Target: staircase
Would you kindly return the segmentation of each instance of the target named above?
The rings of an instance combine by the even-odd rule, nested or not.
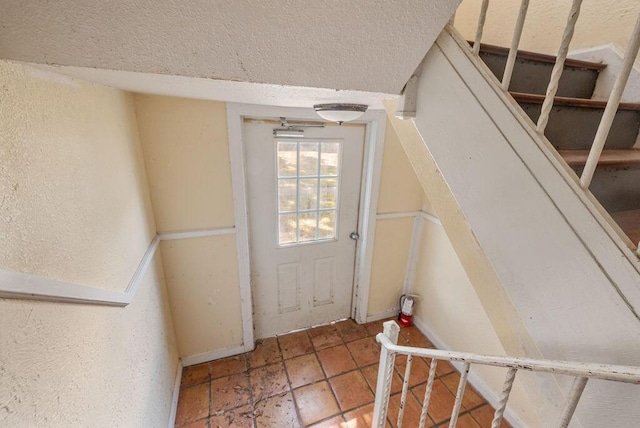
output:
[[[618,225],[629,241],[629,246],[636,246],[640,240],[640,149],[635,148],[640,130],[640,103],[620,103],[589,190]],[[581,175],[606,105],[606,100],[592,99],[598,76],[607,64],[566,59],[547,127],[544,134],[566,162],[575,171],[577,178]],[[524,112],[533,122],[537,122],[556,57],[528,51],[518,51],[509,90]],[[484,44],[480,44],[479,56],[501,82],[510,49]]]

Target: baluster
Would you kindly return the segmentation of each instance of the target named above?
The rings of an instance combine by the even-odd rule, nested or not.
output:
[[[583,189],[587,189],[590,185],[592,179],[600,157],[605,145],[607,138],[620,103],[621,98],[640,48],[640,14],[637,20],[622,63],[620,71],[615,82],[600,123],[586,163],[580,179],[580,184]]]
[[[463,396],[467,381],[470,368],[470,363],[465,363],[463,369],[459,383],[455,401],[449,425],[449,428],[455,428],[459,414],[460,409],[462,402]]]
[[[582,0],[573,0],[572,6],[567,20],[567,24],[564,31],[561,43],[551,75],[551,79],[547,88],[546,95],[537,124],[538,131],[542,134],[546,128],[551,110],[553,106],[554,98],[557,92],[559,81],[563,72],[565,62],[568,51],[569,45],[573,36],[575,25],[579,15]]]
[[[583,377],[576,377],[574,381],[558,424],[558,428],[566,428],[570,422],[589,378]]]
[[[478,55],[479,53],[481,40],[485,23],[489,1],[490,0],[483,0],[482,3],[480,13],[478,20],[478,24],[474,41],[473,50],[473,54]]]
[[[521,37],[529,3],[529,0],[522,0],[513,35],[512,42],[503,74],[502,85],[503,90],[508,91],[517,55],[517,53]]]
[[[423,401],[419,428],[424,428],[426,422],[427,412],[434,381],[436,374],[437,361],[434,357],[431,362],[429,375],[426,387],[424,401]]]
[[[372,427],[383,428],[385,424],[390,394],[395,358],[395,353],[391,352],[384,346],[382,346],[376,388],[373,416]],[[393,321],[388,321],[383,324],[383,333],[393,344],[397,344],[400,327]]]
[[[405,372],[401,397],[398,416],[397,423],[397,428],[401,428],[402,426],[403,415],[406,402],[406,396],[408,391],[409,381],[413,356],[411,355],[407,355],[407,360]]]
[[[507,373],[504,384],[503,385],[503,389],[499,399],[499,403],[498,407],[495,412],[493,420],[490,428],[499,428],[502,421],[503,415],[506,408],[507,403],[516,375],[517,369],[513,368],[510,368]]]

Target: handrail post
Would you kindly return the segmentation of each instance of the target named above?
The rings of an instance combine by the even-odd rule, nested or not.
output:
[[[483,0],[481,6],[480,15],[479,13],[478,23],[477,27],[474,41],[473,50],[474,55],[479,55],[480,46],[488,8],[489,0]]]
[[[551,75],[551,79],[547,88],[545,99],[543,103],[537,125],[538,130],[542,135],[546,128],[551,110],[554,102],[554,98],[557,92],[560,78],[563,72],[565,62],[568,51],[569,45],[573,36],[577,19],[579,15],[582,0],[573,0],[572,6],[568,17],[566,26],[563,34],[561,43]]]
[[[512,42],[503,74],[502,85],[503,90],[508,91],[515,63],[517,57],[517,53],[523,29],[529,3],[529,0],[522,0],[513,35]]]
[[[385,425],[390,394],[395,358],[395,353],[390,351],[382,344],[376,388],[373,415],[372,427],[379,428],[383,428]],[[393,321],[388,321],[383,324],[383,330],[382,334],[388,338],[393,344],[397,344],[400,327]]]
[[[582,394],[587,383],[588,379],[587,377],[576,377],[574,381],[568,397],[562,412],[558,426],[560,428],[565,428],[569,425]]]
[[[460,409],[462,403],[463,397],[467,382],[470,368],[470,363],[466,362],[463,367],[459,383],[455,400],[449,425],[449,428],[455,428],[458,420]]]
[[[499,399],[499,404],[494,414],[494,417],[492,421],[491,428],[500,428],[503,416],[510,394],[515,378],[517,371],[518,370],[514,368],[510,368],[507,373],[503,387],[503,389]]]
[[[621,98],[625,88],[640,47],[640,14],[636,21],[621,67],[620,71],[616,79],[601,120],[595,137],[587,160],[580,179],[580,184],[583,189],[589,188],[592,179],[605,144],[620,103]]]

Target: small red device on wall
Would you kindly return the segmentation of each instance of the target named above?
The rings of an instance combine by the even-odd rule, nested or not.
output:
[[[400,297],[400,307],[401,309],[398,318],[399,322],[403,327],[407,327],[412,325],[412,319],[415,301],[419,296],[412,294],[405,294]]]

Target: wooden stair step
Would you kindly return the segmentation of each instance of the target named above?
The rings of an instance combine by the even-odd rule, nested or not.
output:
[[[556,60],[556,56],[522,50],[518,50],[517,58],[540,62],[544,63],[555,64]],[[597,63],[567,58],[565,61],[565,67],[569,67],[594,70],[599,71],[605,69],[607,65],[603,63]],[[481,43],[480,46],[480,52],[498,55],[508,56],[509,48]],[[468,42],[473,46],[473,42]]]
[[[562,106],[583,108],[602,109],[606,108],[607,101],[581,98],[559,97],[554,97],[554,106]],[[518,103],[531,104],[543,104],[545,97],[546,96],[542,95],[514,92],[509,92]],[[620,103],[618,110],[625,110],[640,111],[640,103]]]
[[[640,209],[634,210],[615,212],[609,213],[612,217],[633,243],[636,245],[640,242]]]
[[[640,165],[640,149],[620,149],[616,150],[603,150],[597,166],[612,167],[619,167]],[[581,167],[585,165],[589,154],[589,150],[558,150],[558,152],[570,167]]]

